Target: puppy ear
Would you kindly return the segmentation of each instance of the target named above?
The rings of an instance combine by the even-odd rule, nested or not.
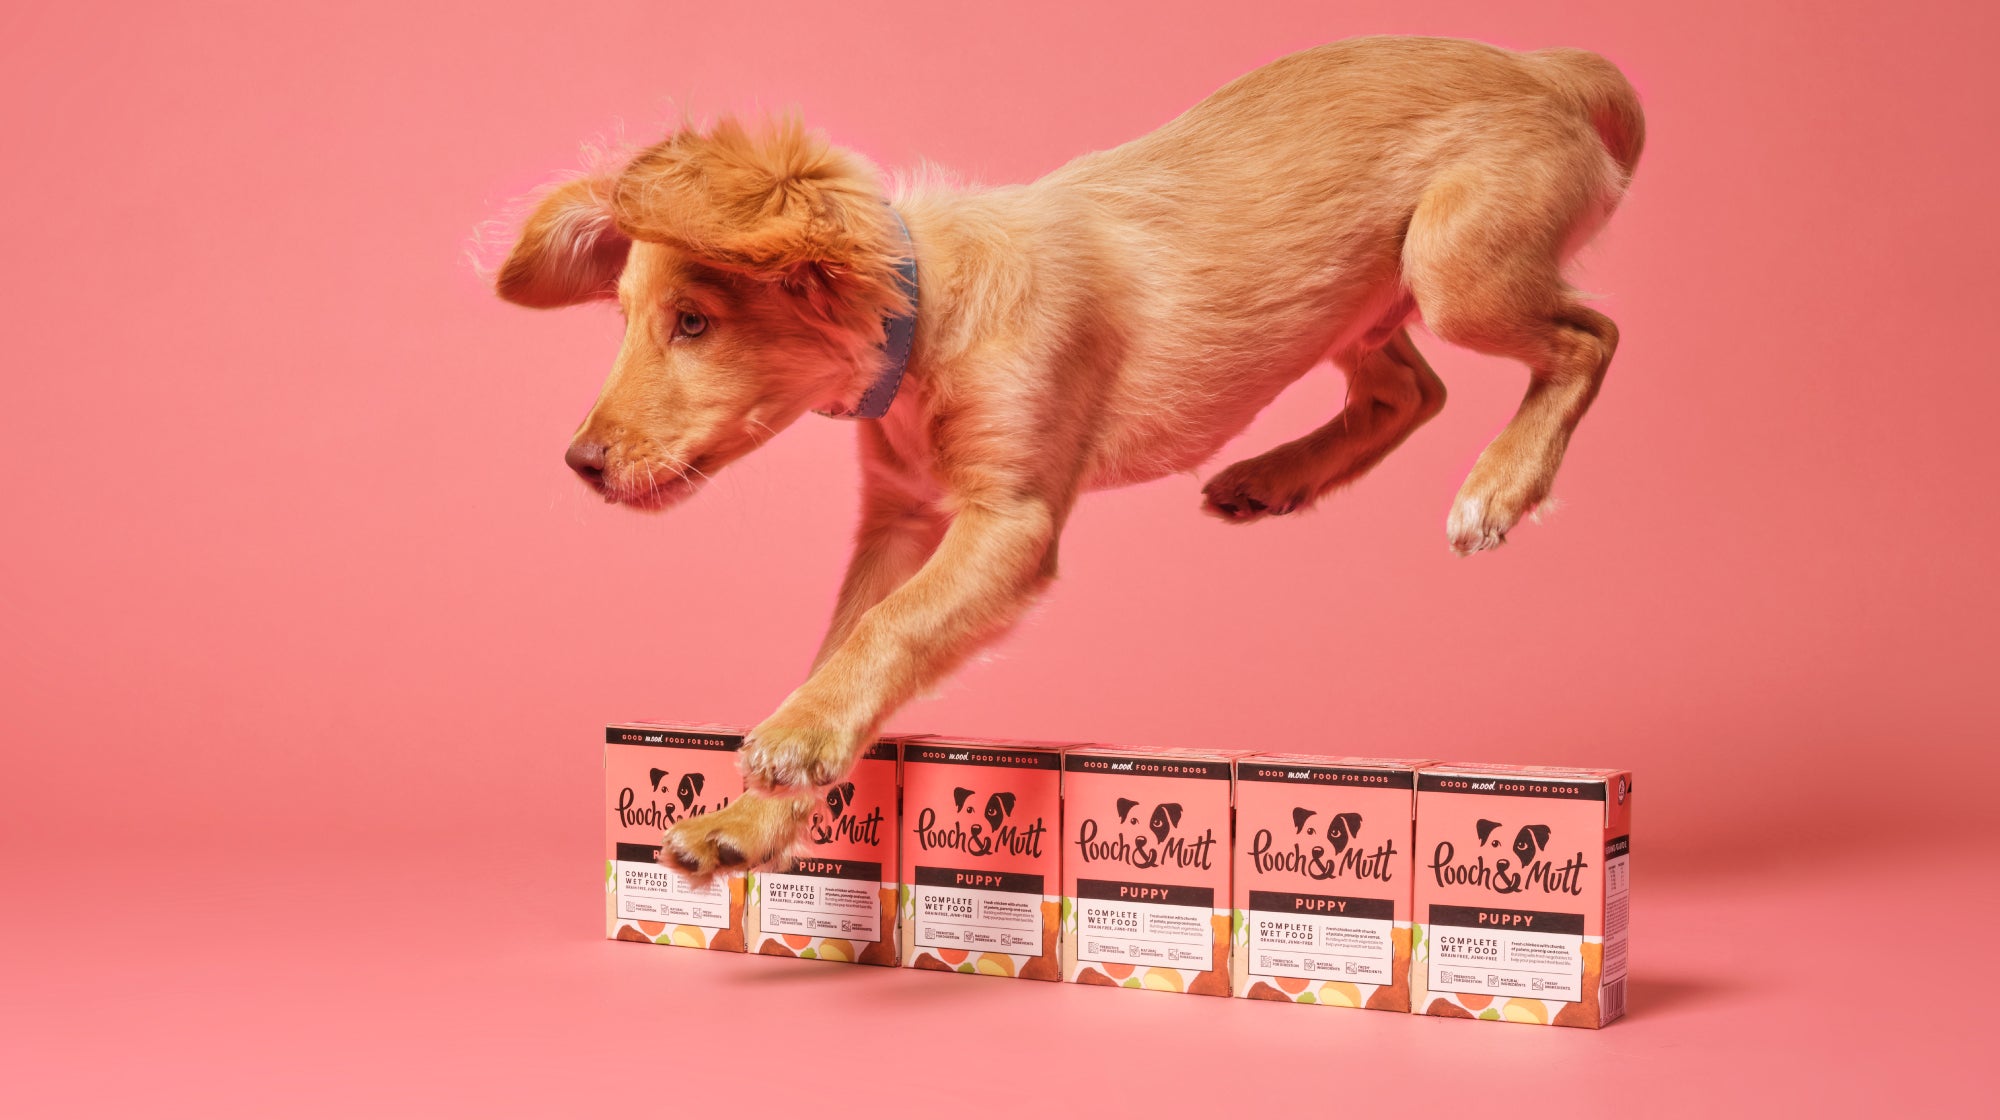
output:
[[[1551,836],[1551,828],[1546,825],[1531,825],[1528,830],[1533,836],[1536,842],[1537,850],[1545,849]]]
[[[1182,817],[1183,807],[1177,803],[1162,803],[1160,809],[1166,814],[1172,826],[1178,826]]]
[[[1121,823],[1130,815],[1131,811],[1137,804],[1137,800],[1126,798],[1119,798],[1116,803],[1117,813]]]
[[[701,793],[705,784],[705,775],[698,772],[688,774],[688,779],[691,784],[691,788],[697,796]]]
[[[895,269],[906,251],[874,169],[859,157],[836,147],[791,116],[750,127],[726,117],[705,134],[690,129],[638,154],[618,179],[611,198],[618,228],[631,238],[675,244],[710,264],[787,284],[824,313],[835,313],[843,295],[854,295],[878,314],[884,306],[904,311],[906,304]]]
[[[958,809],[963,810],[966,800],[975,792],[966,788],[960,787],[954,789],[953,793],[955,805]]]
[[[494,282],[498,296],[510,302],[534,308],[553,308],[615,296],[617,282],[626,262],[631,239],[616,228],[611,203],[613,180],[589,176],[561,184],[543,198],[527,220],[514,247]]]
[[[1360,814],[1353,812],[1338,813],[1337,819],[1344,823],[1348,835],[1353,836],[1358,835],[1361,823]]]
[[[649,777],[652,789],[657,792],[660,788],[660,784],[665,777],[669,775],[669,771],[662,769],[655,768],[649,770]]]
[[[1483,844],[1488,840],[1494,830],[1500,827],[1500,822],[1481,819],[1476,822],[1476,829],[1479,842]]]
[[[1005,812],[1009,814],[1013,811],[1016,803],[1016,797],[1013,792],[1003,791],[995,795],[1004,808]]]
[[[1302,807],[1295,807],[1292,812],[1292,818],[1294,822],[1295,833],[1302,832],[1307,821],[1316,814],[1316,812]]]

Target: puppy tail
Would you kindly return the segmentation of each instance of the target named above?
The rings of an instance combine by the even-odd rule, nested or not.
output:
[[[1542,78],[1588,117],[1614,160],[1620,165],[1629,181],[1644,147],[1645,123],[1637,93],[1619,69],[1603,57],[1585,50],[1561,48],[1533,52],[1532,57],[1542,63]]]

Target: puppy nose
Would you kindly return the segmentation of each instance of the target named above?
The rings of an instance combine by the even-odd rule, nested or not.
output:
[[[585,481],[594,487],[601,486],[606,463],[606,447],[600,443],[580,438],[572,442],[564,456],[564,462]]]

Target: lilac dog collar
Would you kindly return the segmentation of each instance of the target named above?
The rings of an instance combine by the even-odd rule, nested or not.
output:
[[[913,241],[901,216],[891,206],[890,211],[903,235],[908,251],[898,265],[898,276],[909,305],[908,312],[885,319],[884,365],[879,375],[864,393],[851,411],[818,411],[820,415],[844,419],[879,419],[885,415],[895,398],[906,370],[915,334],[918,304],[917,266]]]

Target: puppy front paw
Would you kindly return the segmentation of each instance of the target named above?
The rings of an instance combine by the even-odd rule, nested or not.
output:
[[[783,713],[760,725],[747,736],[737,761],[748,788],[774,794],[806,793],[833,784],[846,775],[856,759],[859,745],[852,736],[817,721],[794,721],[782,718]]]
[[[716,874],[773,867],[788,859],[811,812],[812,800],[801,798],[777,798],[748,793],[720,810],[682,820],[665,833],[658,861],[683,873],[697,885],[705,885]]]

